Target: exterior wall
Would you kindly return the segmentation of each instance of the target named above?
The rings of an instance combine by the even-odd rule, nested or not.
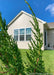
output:
[[[29,28],[32,28],[33,30],[33,28],[30,22],[29,21],[31,20],[33,22],[32,18],[30,16],[23,14],[9,26],[8,30],[8,34],[13,36],[11,37],[14,37],[14,29]],[[28,49],[28,45],[29,41],[17,41],[18,47],[21,49]],[[43,34],[44,30],[44,27],[43,23],[42,23],[38,21],[39,23],[40,30]],[[42,48],[44,51],[44,44]],[[34,39],[33,33],[32,36]]]
[[[54,49],[53,47],[54,45],[54,29],[50,29],[49,31],[48,29],[48,44],[50,45],[49,49]]]

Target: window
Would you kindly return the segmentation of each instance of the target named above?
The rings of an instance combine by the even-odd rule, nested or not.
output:
[[[18,29],[15,29],[14,32],[14,40],[17,41],[18,41]]]
[[[26,38],[27,42],[29,40],[31,40],[31,28],[26,28]]]
[[[14,40],[17,41],[25,41],[23,40],[27,41],[30,41],[31,39],[31,28],[26,28],[24,29],[15,29],[14,32]]]
[[[44,33],[44,37],[45,47],[47,43],[47,34],[46,29]]]
[[[24,41],[25,29],[20,29],[20,41]]]

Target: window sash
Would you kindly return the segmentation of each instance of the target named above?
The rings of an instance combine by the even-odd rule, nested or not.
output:
[[[20,29],[20,35],[24,35],[25,33],[25,29]]]
[[[31,39],[31,35],[26,35],[26,41],[30,41]]]
[[[14,31],[14,35],[18,35],[18,29],[15,29]]]
[[[31,35],[31,28],[26,28],[26,35]]]
[[[20,41],[24,41],[24,35],[20,35]]]
[[[18,36],[14,36],[14,40],[17,41],[18,41]]]
[[[14,32],[14,40],[17,41],[18,41],[18,29],[15,29]]]
[[[31,28],[26,28],[26,41],[30,41],[31,39]]]
[[[19,30],[20,32],[19,37],[19,41],[24,41],[25,37],[24,34],[25,36],[25,29],[21,29]]]

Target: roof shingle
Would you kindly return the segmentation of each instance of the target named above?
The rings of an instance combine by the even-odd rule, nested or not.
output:
[[[48,23],[49,28],[52,29],[54,28],[54,22],[50,22],[52,23]]]

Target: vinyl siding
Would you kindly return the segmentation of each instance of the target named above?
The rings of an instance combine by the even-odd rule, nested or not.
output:
[[[27,15],[23,14],[18,18],[9,26],[8,30],[8,34],[13,36],[11,37],[14,37],[14,29],[18,29],[27,28],[32,28],[33,30],[33,28],[30,22],[28,21],[32,21],[33,22],[32,18]],[[17,41],[18,47],[21,49],[28,49],[29,48],[28,45],[29,41]],[[44,27],[43,23],[38,21],[40,30],[44,35]],[[43,45],[42,49],[44,50],[44,45]],[[34,39],[33,33],[32,36]],[[44,43],[44,41],[42,42]],[[44,37],[43,38],[44,40]]]
[[[54,41],[54,29],[50,29],[49,31],[48,29],[48,44],[50,44],[51,49],[53,49]]]

